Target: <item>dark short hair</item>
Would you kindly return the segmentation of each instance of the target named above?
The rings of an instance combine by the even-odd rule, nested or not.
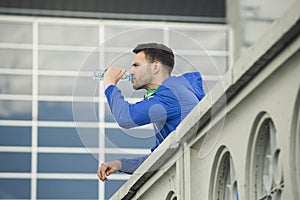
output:
[[[158,61],[162,63],[163,65],[167,66],[172,69],[167,69],[171,72],[174,66],[174,55],[172,50],[168,47],[162,44],[154,43],[144,43],[142,44],[138,44],[133,51],[136,54],[140,52],[144,52],[145,54],[146,59],[151,63]]]

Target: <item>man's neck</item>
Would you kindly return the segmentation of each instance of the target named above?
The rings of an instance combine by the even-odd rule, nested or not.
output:
[[[151,90],[156,89],[161,85],[162,85],[163,81],[164,81],[169,78],[169,75],[165,75],[165,76],[158,78],[155,80],[154,81],[154,82],[146,86],[148,87],[144,88],[147,90]]]
[[[148,90],[155,90],[162,84],[154,83],[150,85],[145,89]]]

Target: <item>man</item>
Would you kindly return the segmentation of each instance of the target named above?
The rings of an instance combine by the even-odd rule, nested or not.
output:
[[[187,73],[178,77],[170,76],[174,66],[174,55],[171,49],[162,44],[152,43],[140,44],[132,51],[136,54],[130,71],[132,85],[135,90],[143,89],[147,90],[144,100],[133,104],[126,102],[120,90],[116,85],[125,72],[125,70],[114,67],[108,67],[105,72],[104,79],[105,94],[112,113],[119,125],[124,128],[130,128],[152,123],[154,128],[156,139],[156,145],[150,150],[152,151],[169,135],[204,96],[204,91],[202,85],[202,79],[199,72]],[[110,162],[102,163],[98,170],[98,176],[100,180],[105,181],[109,175],[118,171],[132,174],[142,163],[149,155],[145,156],[130,159],[124,158]]]

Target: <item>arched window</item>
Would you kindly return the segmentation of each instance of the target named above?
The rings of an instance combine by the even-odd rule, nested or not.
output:
[[[292,156],[291,161],[291,167],[290,169],[292,182],[293,192],[295,199],[300,199],[300,190],[299,192],[300,184],[300,91],[299,91],[295,106],[293,119],[292,124],[292,132],[290,144],[290,151]]]
[[[177,200],[177,198],[174,191],[170,191],[167,196],[166,199],[167,200]]]
[[[237,183],[235,172],[235,170],[232,159],[230,153],[227,148],[223,146],[219,150],[215,158],[212,175],[211,181],[210,198],[212,200],[238,200]]]
[[[273,122],[269,115],[265,113],[259,115],[253,128],[252,137],[250,138],[250,142],[248,154],[248,164],[249,168],[246,173],[248,173],[247,177],[249,177],[248,194],[248,199],[265,199],[269,200],[274,199],[278,200],[282,199],[282,194],[284,187],[284,183],[280,148],[277,146],[276,137],[276,130]]]

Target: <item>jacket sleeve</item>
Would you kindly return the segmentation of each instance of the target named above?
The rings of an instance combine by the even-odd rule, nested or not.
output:
[[[118,171],[123,172],[129,174],[133,174],[136,169],[147,159],[149,155],[145,155],[147,156],[142,156],[129,159],[125,158],[118,159],[121,161],[122,165],[122,169]]]
[[[181,111],[180,107],[179,102],[174,94],[168,89],[160,85],[160,90],[159,94],[155,94],[151,99],[138,102],[134,104],[131,104],[124,100],[124,97],[121,93],[120,89],[116,85],[111,85],[105,90],[105,94],[112,113],[115,119],[119,125],[123,128],[130,128],[140,126],[154,122],[161,121],[177,116]]]

